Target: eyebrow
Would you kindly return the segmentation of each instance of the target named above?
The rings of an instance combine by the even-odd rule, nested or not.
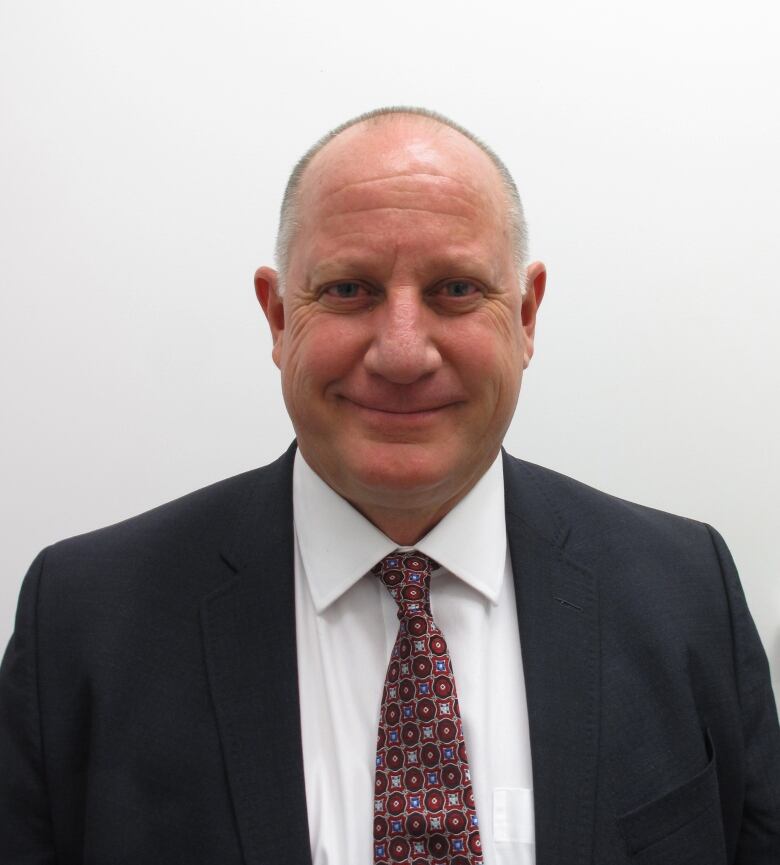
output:
[[[497,263],[491,259],[477,258],[464,254],[443,254],[427,257],[422,273],[434,273],[438,276],[465,277],[470,276],[495,283],[499,281]],[[368,278],[383,268],[379,255],[358,254],[353,256],[345,255],[330,257],[315,264],[309,275],[310,282],[319,283],[339,278],[349,279]]]

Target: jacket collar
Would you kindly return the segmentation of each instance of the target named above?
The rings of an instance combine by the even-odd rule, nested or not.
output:
[[[311,862],[301,742],[296,653],[291,478],[295,449],[293,445],[279,460],[257,473],[236,529],[223,548],[222,556],[236,575],[204,600],[200,611],[208,677],[245,865],[269,865],[276,862]]]
[[[534,786],[537,865],[583,865],[590,862],[593,839],[598,750],[599,674],[598,611],[597,583],[593,573],[568,556],[564,546],[570,530],[540,477],[540,469],[504,454],[507,533],[513,570],[529,718]]]

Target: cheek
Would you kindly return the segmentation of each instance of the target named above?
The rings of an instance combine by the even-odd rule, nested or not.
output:
[[[344,377],[362,357],[360,333],[353,320],[346,317],[324,316],[313,318],[288,332],[281,358],[283,386],[288,399],[316,399],[327,385]]]
[[[515,391],[518,387],[522,366],[522,333],[508,326],[503,322],[496,322],[491,318],[485,321],[474,321],[451,337],[449,354],[465,384],[497,399]]]

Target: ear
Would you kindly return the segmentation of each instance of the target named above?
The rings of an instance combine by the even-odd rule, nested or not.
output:
[[[533,355],[534,349],[534,340],[537,311],[544,296],[546,284],[546,268],[542,262],[537,261],[529,265],[526,270],[526,293],[523,298],[521,308],[521,315],[522,325],[525,337],[524,344],[523,369],[527,368]]]
[[[267,267],[260,267],[256,272],[254,278],[255,292],[270,327],[273,342],[272,357],[275,364],[280,367],[282,341],[284,330],[284,307],[282,298],[278,294],[278,275],[274,269]]]

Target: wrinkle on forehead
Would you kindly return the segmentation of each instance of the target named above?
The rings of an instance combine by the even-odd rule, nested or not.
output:
[[[383,180],[380,184],[359,182],[347,184],[321,196],[318,203],[311,210],[311,216],[329,222],[362,214],[386,212],[389,216],[394,212],[411,214],[418,213],[452,217],[457,219],[474,220],[492,211],[491,204],[484,195],[475,195],[459,189],[460,185],[445,178],[445,183],[431,182],[417,174],[411,184],[398,183],[395,178]]]
[[[350,222],[370,214],[388,217],[421,214],[437,217],[451,218],[469,223],[486,221],[493,224],[500,232],[503,209],[489,193],[445,175],[415,172],[411,174],[385,175],[375,178],[341,181],[318,190],[306,207],[302,209],[303,223],[333,226],[344,221]]]
[[[396,213],[424,213],[432,215],[441,215],[469,221],[470,217],[462,213],[452,210],[432,208],[433,207],[393,206],[382,205],[373,207],[351,208],[344,213],[330,214],[324,218],[328,220],[343,218],[358,214],[364,214],[372,212],[385,212],[389,214]]]
[[[447,185],[462,185],[472,192],[476,196],[482,196],[486,192],[462,178],[455,179],[441,172],[429,171],[425,172],[413,171],[403,171],[392,174],[385,174],[348,183],[340,188],[369,186],[387,181],[400,181],[407,177],[410,181],[427,179],[436,184]],[[447,192],[454,197],[460,197],[453,191]],[[412,192],[416,191],[413,187],[406,191]]]
[[[376,201],[377,194],[382,196],[387,207],[412,210],[429,210],[454,215],[473,214],[480,206],[489,207],[494,203],[484,191],[444,175],[413,173],[349,182],[322,193],[323,198],[327,197],[328,207],[337,210],[348,209],[353,212],[375,209],[376,205],[365,202]]]

